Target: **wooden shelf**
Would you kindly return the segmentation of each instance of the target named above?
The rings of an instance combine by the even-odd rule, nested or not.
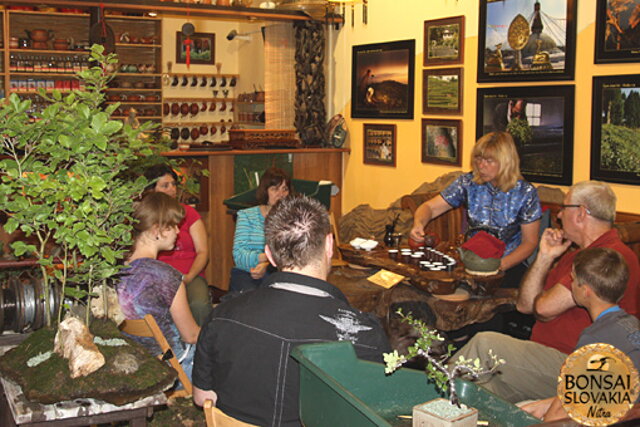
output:
[[[166,73],[168,76],[173,77],[213,77],[220,78],[224,77],[229,78],[234,78],[232,77],[239,78],[239,74],[220,74],[198,73]]]
[[[12,14],[16,14],[38,16],[38,15],[45,16],[60,16],[69,17],[88,18],[90,14],[86,13],[74,13],[52,12],[34,11],[12,10],[7,10]],[[32,2],[26,1],[21,3],[28,3],[42,5],[42,2]],[[0,1],[0,3],[7,3],[5,4],[17,3],[14,1]],[[67,2],[68,6],[74,2]],[[47,1],[46,4],[51,4],[52,2]]]
[[[124,104],[129,105],[162,105],[162,103],[160,102],[155,102],[135,101],[105,101],[106,104],[114,104],[118,103],[122,105]]]
[[[203,125],[212,126],[220,126],[224,125],[228,127],[235,124],[240,123],[235,121],[229,122],[225,121],[225,122],[206,121],[202,122],[171,122],[163,121],[163,126],[199,126]]]
[[[10,53],[18,53],[41,54],[50,54],[48,53],[56,54],[79,55],[89,55],[91,52],[84,50],[66,50],[44,49],[23,49],[17,48],[19,49],[9,49]]]
[[[117,72],[115,77],[161,77],[162,75],[163,74],[157,73],[125,73]]]
[[[152,11],[164,15],[195,16],[242,21],[289,21],[308,21],[313,19],[302,11],[275,9],[267,9],[221,6],[212,5],[165,2],[149,0],[120,0],[107,3],[101,0],[47,0],[46,4],[50,6],[57,6],[78,8],[99,7],[102,3],[110,10],[134,12],[143,14]],[[13,13],[74,16],[85,17],[87,14],[65,14],[54,12],[40,12],[10,11]],[[37,6],[42,4],[42,0],[21,0],[19,4]],[[342,18],[331,17],[327,22],[332,23],[342,23]],[[123,16],[111,16],[107,13],[107,19],[128,19]],[[16,4],[14,0],[0,0],[0,4]],[[139,19],[143,16],[137,16],[133,19]]]
[[[136,88],[107,88],[106,91],[109,92],[160,92],[163,90],[160,88],[154,89],[142,88],[138,89]]]
[[[106,21],[115,20],[137,20],[156,21],[161,21],[162,17],[140,16],[135,16],[117,15],[107,14],[109,13],[105,14],[105,19]],[[110,7],[110,5],[106,7]]]
[[[155,44],[132,43],[131,43],[116,43],[115,46],[119,48],[152,48],[157,49],[162,47],[161,45]]]
[[[165,97],[164,100],[166,102],[218,102],[236,102],[234,98],[182,98],[184,97],[177,98],[173,98]]]
[[[136,119],[141,120],[160,120],[163,118],[160,116],[138,116],[137,114]],[[124,120],[128,118],[128,116],[114,116],[116,115],[110,117],[113,119]]]
[[[22,77],[35,76],[42,77],[40,76],[63,77],[76,78],[77,76],[78,75],[74,72],[66,73],[57,73],[37,72],[11,72],[10,74],[13,76]]]

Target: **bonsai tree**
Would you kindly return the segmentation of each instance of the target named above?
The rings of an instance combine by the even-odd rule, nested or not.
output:
[[[391,353],[384,353],[384,360],[386,364],[385,373],[390,374],[412,358],[419,356],[425,358],[427,362],[425,370],[428,378],[444,393],[448,392],[451,405],[461,406],[456,391],[455,382],[456,378],[463,377],[476,380],[480,375],[491,374],[495,372],[499,366],[506,362],[490,352],[490,359],[486,366],[482,366],[479,359],[464,359],[461,355],[458,360],[449,365],[444,362],[451,357],[454,347],[449,345],[445,354],[436,355],[433,350],[434,341],[444,341],[443,337],[439,335],[437,331],[429,328],[423,321],[413,318],[411,314],[405,316],[400,308],[397,312],[403,321],[414,327],[420,335],[417,341],[407,349],[407,355],[399,355],[397,350]]]
[[[27,237],[34,236],[37,243],[18,241],[11,245],[16,256],[28,255],[37,258],[42,274],[46,324],[51,326],[50,294],[54,288],[60,289],[60,301],[86,301],[96,284],[107,282],[118,272],[127,247],[132,244],[132,201],[147,185],[144,177],[131,178],[127,171],[138,157],[152,155],[151,146],[141,136],[153,126],[148,122],[136,129],[110,117],[118,105],[113,104],[103,108],[107,83],[115,76],[103,71],[118,62],[114,54],[104,55],[102,46],[94,45],[90,53],[95,66],[78,73],[86,88],[63,96],[59,91],[38,94],[50,103],[42,112],[32,112],[31,100],[22,100],[14,93],[0,109],[0,209],[9,217],[3,228],[10,233],[20,228]],[[61,303],[56,317],[59,323],[65,305]],[[87,309],[86,324],[90,317]],[[50,249],[56,247],[55,256]]]

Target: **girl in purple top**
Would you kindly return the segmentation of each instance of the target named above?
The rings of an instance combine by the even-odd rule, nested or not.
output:
[[[182,365],[188,377],[191,378],[194,348],[196,343],[200,328],[196,323],[189,307],[185,286],[182,280],[182,274],[167,264],[156,260],[159,251],[173,249],[178,232],[178,226],[184,215],[184,209],[174,198],[162,193],[154,192],[148,194],[135,206],[134,217],[137,221],[134,227],[135,240],[133,250],[127,262],[130,267],[123,271],[117,290],[122,311],[127,319],[141,319],[147,314],[152,314]],[[159,354],[160,350],[152,339],[140,339],[138,340],[154,354]]]

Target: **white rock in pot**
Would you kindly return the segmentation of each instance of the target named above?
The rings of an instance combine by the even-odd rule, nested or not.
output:
[[[76,378],[88,375],[96,371],[105,364],[105,359],[96,346],[93,341],[93,336],[87,327],[82,321],[75,317],[69,317],[60,323],[54,341],[54,351],[69,360],[69,368],[71,378]]]

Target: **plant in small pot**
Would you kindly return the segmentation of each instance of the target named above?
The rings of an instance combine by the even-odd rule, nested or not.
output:
[[[431,329],[422,321],[413,317],[410,313],[405,316],[400,308],[397,312],[403,321],[414,327],[420,336],[413,345],[407,348],[407,355],[400,355],[397,350],[391,353],[384,353],[384,360],[386,365],[385,373],[390,374],[407,362],[415,357],[423,357],[427,362],[425,369],[428,378],[444,393],[449,393],[449,399],[439,398],[413,407],[413,426],[444,426],[467,427],[476,426],[478,417],[477,410],[460,403],[455,384],[456,378],[476,379],[483,375],[489,375],[495,372],[499,366],[505,363],[490,351],[489,356],[489,361],[486,366],[482,366],[479,359],[471,360],[466,360],[462,357],[450,364],[445,363],[451,356],[454,350],[453,346],[449,345],[445,354],[434,352],[434,343],[445,340],[435,330]]]
[[[90,372],[77,369],[56,353],[51,354],[55,334],[65,330],[60,327],[63,316],[72,305],[86,306],[96,287],[112,283],[132,242],[133,200],[146,188],[147,180],[141,176],[132,179],[128,173],[132,165],[139,157],[153,155],[153,150],[143,136],[154,125],[146,123],[135,129],[111,117],[118,104],[110,104],[103,109],[107,84],[115,75],[104,71],[118,62],[114,54],[105,56],[103,46],[94,45],[91,51],[92,67],[77,74],[85,84],[85,89],[63,96],[59,91],[38,93],[49,103],[42,111],[33,111],[31,102],[12,94],[0,110],[0,209],[8,218],[4,228],[10,233],[18,229],[36,241],[17,241],[11,244],[15,256],[27,256],[37,259],[42,279],[42,296],[36,294],[35,299],[44,301],[47,328],[34,332],[23,344],[0,359],[0,371],[23,386],[27,398],[32,399],[28,389],[41,388],[47,371],[57,372],[61,383],[50,387],[48,391],[68,392],[67,397],[96,397],[90,394],[98,386],[119,387],[112,379],[117,375],[99,369],[102,365],[96,363]],[[40,353],[48,354],[40,364],[51,366],[27,368],[20,362]],[[116,351],[89,338],[91,350],[111,358]],[[78,329],[88,332],[91,310],[86,309]],[[57,314],[51,304],[51,294],[59,292],[60,305]]]

